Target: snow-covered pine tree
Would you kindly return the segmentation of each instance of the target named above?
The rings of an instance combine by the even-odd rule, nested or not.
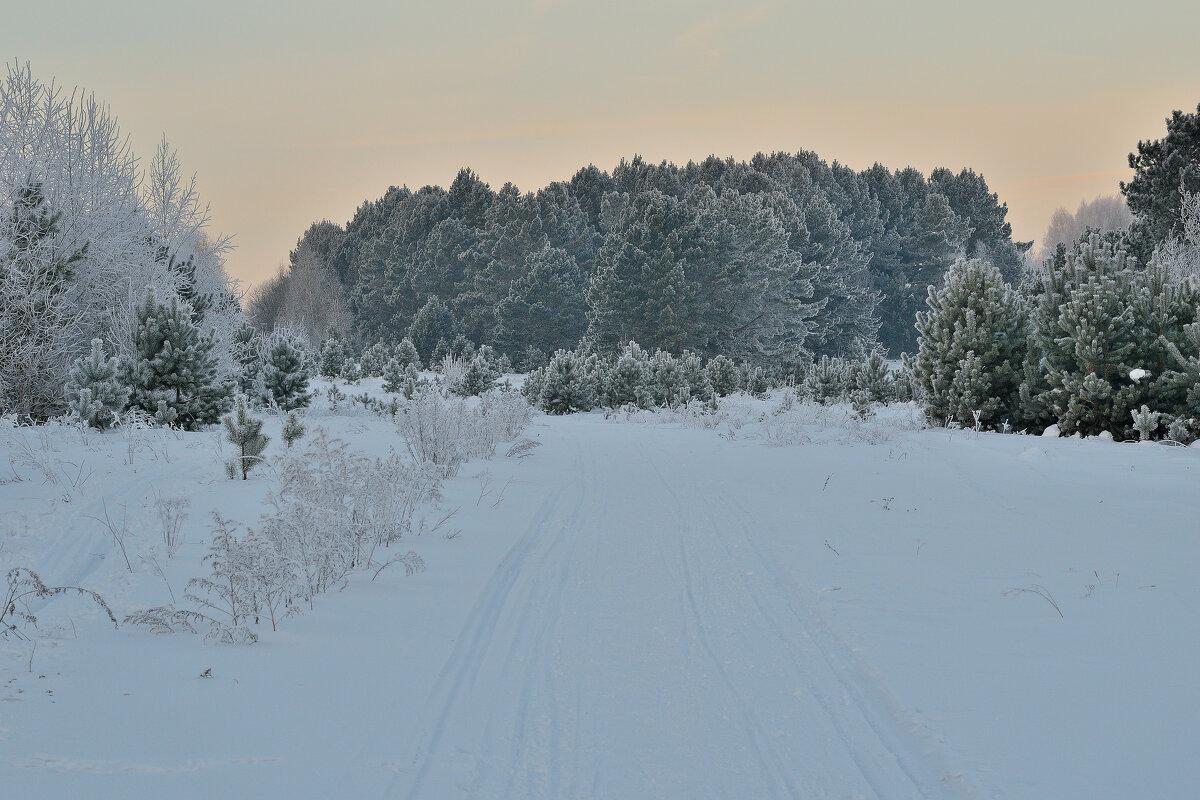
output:
[[[306,433],[306,428],[300,418],[298,411],[292,410],[287,413],[287,415],[281,429],[281,435],[289,449],[295,441],[299,440]]]
[[[736,365],[732,360],[723,355],[718,355],[710,359],[705,369],[714,392],[721,397],[729,396],[739,388],[739,373]]]
[[[337,377],[349,384],[356,384],[363,377],[363,373],[358,362],[351,358],[344,358],[342,365]]]
[[[928,310],[917,314],[918,352],[914,361],[915,375],[924,393],[927,416],[935,425],[955,421],[965,426],[976,426],[975,411],[981,411],[980,425],[995,426],[1015,418],[1020,400],[1021,369],[1028,349],[1027,330],[1028,316],[1021,297],[1004,281],[998,268],[991,263],[976,259],[959,259],[950,267],[940,288],[930,287],[926,303]],[[968,373],[956,380],[958,372],[965,369]]]
[[[430,365],[439,363],[446,353],[435,353],[438,343],[444,339],[448,350],[449,341],[454,335],[455,319],[446,303],[431,295],[426,302],[417,312],[407,331],[407,336],[413,343],[422,361]]]
[[[328,336],[320,347],[318,355],[318,373],[323,377],[331,379],[340,377],[344,364],[347,359],[346,344],[344,340],[336,329],[331,328]]]
[[[390,393],[398,393],[403,387],[405,376],[405,370],[398,357],[394,356],[387,361],[383,370],[383,391]]]
[[[679,361],[671,353],[658,349],[651,358],[649,363],[651,383],[650,384],[655,405],[665,407],[673,406],[679,403],[681,398],[681,393],[688,390],[688,385],[684,371]]]
[[[405,371],[409,364],[414,364],[419,371],[421,367],[421,361],[416,348],[412,340],[406,336],[400,342],[396,347],[393,356],[398,361],[401,372]]]
[[[867,394],[871,402],[878,403],[888,403],[895,399],[896,395],[895,383],[882,353],[879,349],[874,349],[867,356],[866,360],[855,364],[852,373],[853,377],[852,382],[856,390]]]
[[[235,378],[238,391],[252,398],[262,397],[265,393],[262,383],[263,349],[262,336],[254,326],[247,323],[240,326],[233,333],[232,349],[236,372]]]
[[[311,399],[308,389],[309,377],[306,355],[297,342],[284,331],[275,331],[264,344],[265,350],[261,373],[265,399],[282,409],[289,410],[307,407]]]
[[[85,424],[102,431],[114,425],[125,408],[130,395],[130,388],[122,384],[119,378],[119,358],[105,356],[102,339],[96,338],[91,341],[91,351],[88,357],[77,360],[69,374],[66,389],[67,401],[73,415]]]
[[[454,394],[465,397],[480,395],[493,387],[498,375],[486,355],[477,353],[466,366],[461,375],[451,382],[449,389]]]
[[[642,408],[647,408],[653,405],[653,393],[650,386],[651,380],[648,354],[635,342],[631,341],[623,347],[614,364],[607,372],[603,392],[605,404],[614,408],[629,404]]]
[[[263,460],[261,456],[270,438],[262,434],[263,420],[250,416],[248,400],[245,395],[239,394],[235,397],[233,411],[222,420],[226,431],[227,440],[239,448],[239,454],[231,462],[235,470],[240,473],[243,480],[247,480],[249,471]]]
[[[546,412],[552,414],[566,414],[581,411],[588,411],[595,407],[597,388],[583,357],[574,351],[560,350],[551,359],[539,381],[538,405]]]
[[[713,396],[714,390],[704,367],[704,363],[701,357],[694,353],[684,351],[679,361],[691,399],[707,401]]]
[[[801,387],[805,396],[822,405],[840,402],[848,398],[853,382],[853,377],[848,363],[842,358],[823,355],[806,370]]]
[[[202,336],[191,318],[190,310],[173,295],[169,304],[160,303],[151,291],[138,310],[138,318],[133,337],[133,356],[122,361],[121,381],[131,389],[130,405],[156,415],[165,404],[165,416],[174,416],[174,423],[189,431],[217,422],[228,405],[231,386],[219,380],[212,335]]]
[[[392,355],[389,347],[384,342],[377,342],[363,350],[359,360],[359,364],[362,371],[363,377],[370,378],[382,376],[384,368]]]
[[[1043,403],[1064,434],[1096,435],[1106,430],[1121,438],[1130,430],[1132,406],[1128,404],[1131,371],[1140,367],[1149,332],[1140,333],[1130,299],[1136,290],[1137,261],[1128,255],[1119,241],[1094,234],[1067,253],[1061,265],[1048,261],[1042,275],[1042,293],[1037,299],[1034,318],[1046,389],[1040,393],[1027,392],[1030,403]]]

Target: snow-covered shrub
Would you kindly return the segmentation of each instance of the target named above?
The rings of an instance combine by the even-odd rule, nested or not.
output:
[[[0,638],[26,638],[18,626],[37,624],[37,618],[29,610],[29,603],[34,600],[43,600],[62,595],[76,595],[86,598],[102,609],[116,628],[117,621],[110,608],[98,593],[76,586],[47,586],[37,573],[27,568],[17,567],[7,571],[7,585],[0,603]]]
[[[533,409],[524,397],[516,391],[499,389],[494,389],[483,395],[479,410],[496,439],[500,441],[511,441],[516,439],[532,420]]]
[[[68,405],[73,416],[85,424],[102,431],[116,424],[128,401],[131,389],[119,381],[119,359],[105,357],[102,340],[92,339],[90,355],[77,361],[69,373],[66,392]]]

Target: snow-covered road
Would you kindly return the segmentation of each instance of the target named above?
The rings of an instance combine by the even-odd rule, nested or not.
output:
[[[898,719],[885,687],[872,679],[817,613],[807,591],[753,535],[760,522],[737,498],[738,480],[706,459],[684,458],[660,432],[641,425],[606,425],[601,438],[577,435],[596,423],[557,423],[540,456],[560,467],[561,483],[541,504],[475,604],[415,726],[421,733],[410,771],[398,774],[391,788],[396,796],[418,798],[942,797],[945,771],[937,756]]]

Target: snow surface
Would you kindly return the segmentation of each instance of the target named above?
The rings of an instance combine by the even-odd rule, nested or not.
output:
[[[863,425],[839,410],[731,399],[719,420],[676,414],[538,416],[526,434],[543,444],[528,457],[469,462],[446,486],[440,511],[459,509],[448,529],[401,542],[425,558],[428,572],[361,574],[253,645],[236,646],[112,625],[79,599],[55,599],[41,609],[32,641],[0,639],[0,797],[783,798],[1184,797],[1200,782],[1200,664],[1198,556],[1200,451],[916,428],[914,409],[898,407]],[[123,433],[88,434],[53,428],[7,432],[0,566],[31,566],[52,584],[76,583],[101,592],[119,615],[181,597],[185,580],[203,573],[211,510],[252,525],[273,482],[269,468],[245,482],[224,479],[216,435],[148,431],[133,456]],[[383,455],[403,446],[390,423],[372,415],[315,411],[308,419],[362,451]],[[155,495],[190,498],[185,547],[166,559],[151,508]],[[127,509],[132,574],[97,517]],[[278,420],[269,421],[270,453],[279,449]]]

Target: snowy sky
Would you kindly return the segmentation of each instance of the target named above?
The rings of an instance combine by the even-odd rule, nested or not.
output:
[[[853,166],[974,167],[1008,204],[1017,237],[1040,239],[1053,208],[1114,191],[1127,172],[1125,157],[1139,139],[1160,137],[1172,108],[1194,109],[1200,100],[1200,5],[1193,0],[946,2],[697,2],[693,0],[385,2],[207,0],[201,3],[134,0],[106,3],[64,1],[7,6],[2,15],[9,59],[30,60],[36,76],[92,90],[111,105],[144,158],[164,131],[199,178],[219,230],[237,235],[230,272],[252,283],[272,273],[308,223],[324,217],[344,224],[361,201],[379,197],[389,185],[449,184],[459,166],[470,165],[497,189],[506,179],[532,190],[589,162],[610,169],[623,154],[682,162],[714,153],[747,159],[757,151],[810,149]]]

